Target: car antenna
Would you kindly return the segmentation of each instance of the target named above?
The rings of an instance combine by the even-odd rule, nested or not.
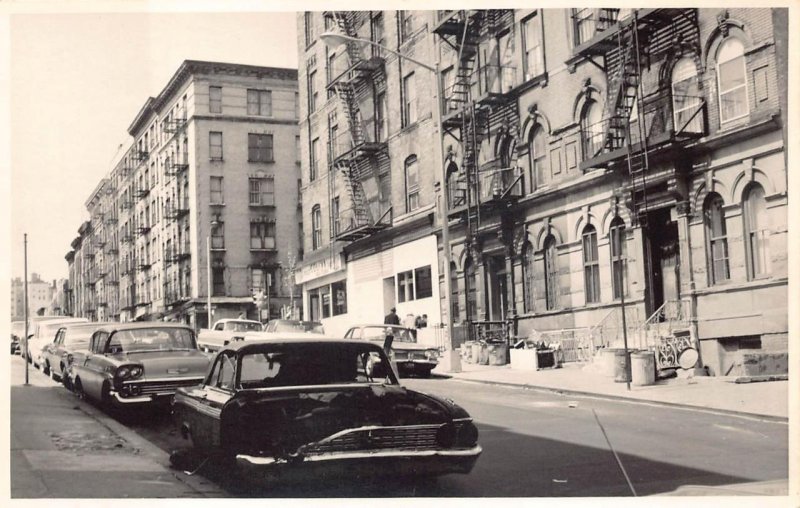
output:
[[[613,447],[599,418],[594,408],[591,409],[597,422],[603,434],[606,441],[614,456],[619,467],[622,472],[631,491],[634,497],[638,497],[633,485],[619,457],[617,453]]]

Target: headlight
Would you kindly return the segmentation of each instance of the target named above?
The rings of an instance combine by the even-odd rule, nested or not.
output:
[[[458,433],[457,440],[460,446],[465,446],[470,447],[474,446],[477,442],[478,438],[478,430],[473,422],[466,422],[458,428]]]
[[[123,380],[128,378],[130,374],[130,369],[127,367],[120,367],[117,371],[116,376],[121,379],[123,379]]]
[[[438,356],[438,351],[434,349],[430,349],[425,351],[425,354],[428,359],[433,360],[437,359],[439,355]]]
[[[130,368],[130,378],[137,378],[142,376],[143,374],[143,367],[141,366],[134,366]]]

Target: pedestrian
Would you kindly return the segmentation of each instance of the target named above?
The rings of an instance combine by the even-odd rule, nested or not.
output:
[[[427,314],[423,314],[422,316],[418,316],[415,321],[415,328],[419,329],[427,327]]]
[[[384,324],[395,325],[400,325],[400,320],[397,314],[396,313],[396,308],[392,307],[390,310],[389,314],[386,315],[384,320]]]

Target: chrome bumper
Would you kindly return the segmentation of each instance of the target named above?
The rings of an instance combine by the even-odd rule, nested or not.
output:
[[[263,476],[269,479],[308,479],[310,474],[323,474],[327,477],[339,474],[349,476],[355,473],[372,476],[389,475],[440,475],[454,473],[469,474],[482,451],[480,445],[468,449],[411,451],[407,450],[385,450],[329,453],[299,457],[295,459],[274,458],[240,454],[236,456],[237,465],[245,472]]]

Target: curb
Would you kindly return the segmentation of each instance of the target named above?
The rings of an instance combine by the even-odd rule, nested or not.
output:
[[[455,376],[449,375],[450,379],[471,383],[476,383],[507,387],[512,387],[564,395],[572,395],[590,398],[618,401],[648,405],[652,405],[717,414],[743,417],[788,424],[788,417],[762,414],[736,410],[712,408],[695,405],[645,399],[608,394],[535,385],[476,379],[467,379]]]
[[[210,481],[200,477],[188,476],[170,467],[169,460],[169,454],[132,430],[123,425],[90,404],[75,398],[74,402],[78,404],[81,411],[127,441],[155,463],[164,468],[165,472],[202,497],[224,497],[227,493]],[[59,392],[59,397],[75,397],[70,391]]]

